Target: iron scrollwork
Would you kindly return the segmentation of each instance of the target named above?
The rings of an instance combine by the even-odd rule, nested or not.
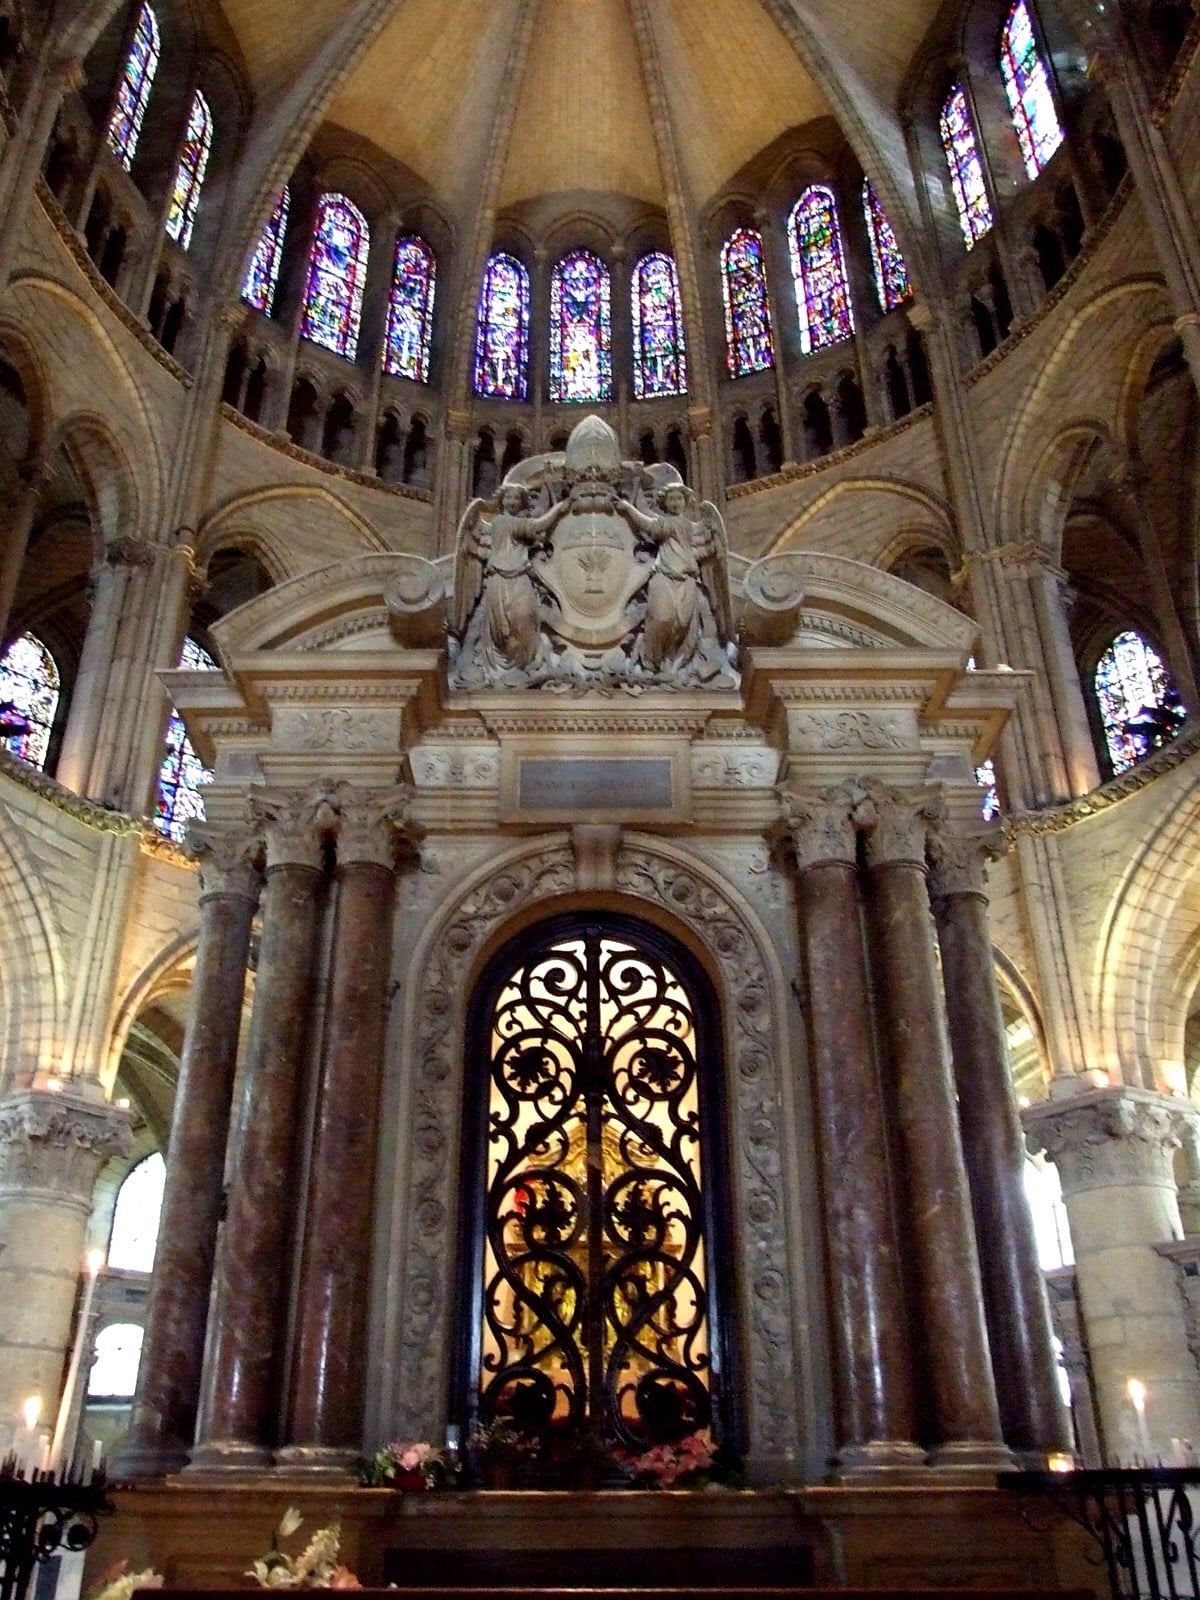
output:
[[[34,1567],[62,1551],[80,1551],[88,1548],[96,1536],[98,1514],[112,1509],[108,1502],[104,1479],[97,1478],[87,1485],[36,1473],[31,1480],[0,1471],[0,1600],[20,1600],[26,1593]]]
[[[503,984],[491,1020],[488,1187],[479,1409],[486,1421],[503,1415],[530,1432],[597,1426],[611,1441],[635,1449],[679,1437],[711,1422],[709,1305],[706,1285],[695,1015],[687,990],[659,956],[594,928],[528,958]]]

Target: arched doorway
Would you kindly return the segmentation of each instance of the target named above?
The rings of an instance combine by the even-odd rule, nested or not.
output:
[[[471,997],[463,1211],[473,1224],[463,1257],[457,1410],[464,1422],[506,1420],[539,1435],[593,1428],[608,1442],[639,1450],[707,1426],[728,1442],[732,1428],[720,1302],[726,1256],[723,1223],[713,1199],[722,1192],[720,1033],[713,992],[702,969],[676,940],[629,917],[600,913],[554,917],[507,943],[490,962]]]

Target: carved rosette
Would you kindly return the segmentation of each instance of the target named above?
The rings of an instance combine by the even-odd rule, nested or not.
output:
[[[1173,1159],[1196,1115],[1187,1105],[1146,1090],[1118,1087],[1040,1104],[1023,1113],[1029,1148],[1046,1154],[1059,1170],[1064,1196],[1108,1187],[1145,1186],[1174,1189]]]
[[[928,844],[930,867],[930,893],[935,900],[955,896],[972,895],[987,900],[987,869],[989,861],[1000,859],[1006,851],[1000,826],[963,832],[946,819],[931,828]]]
[[[797,869],[801,872],[826,864],[854,866],[857,852],[857,837],[852,812],[852,797],[845,788],[809,795],[781,790],[780,797],[786,829],[794,850]]]
[[[478,953],[518,910],[579,890],[577,865],[566,838],[522,859],[507,863],[475,886],[444,921],[423,966],[413,977],[416,1000],[411,1056],[415,1066],[410,1167],[410,1227],[396,1303],[404,1309],[404,1335],[397,1382],[395,1427],[403,1436],[430,1437],[440,1430],[453,1299],[455,1191],[463,997]],[[765,966],[754,935],[724,895],[701,875],[644,842],[624,840],[616,862],[615,887],[684,921],[718,963],[729,1024],[734,1122],[734,1191],[742,1197],[752,1272],[747,1294],[752,1453],[781,1459],[800,1451],[796,1418],[791,1267],[784,1244],[779,1070]]]
[[[929,830],[944,819],[945,808],[941,790],[936,787],[910,792],[893,791],[874,779],[862,779],[856,788],[853,816],[856,824],[864,832],[868,867],[879,867],[900,864],[911,864],[925,869]]]
[[[18,1092],[0,1101],[0,1194],[36,1191],[90,1208],[95,1177],[101,1166],[113,1156],[128,1156],[132,1149],[131,1114],[111,1105],[69,1095],[32,1089]]]
[[[261,885],[260,865],[263,843],[258,827],[253,825],[190,822],[183,845],[183,853],[198,864],[200,879],[200,902],[216,896],[228,896],[257,901]]]

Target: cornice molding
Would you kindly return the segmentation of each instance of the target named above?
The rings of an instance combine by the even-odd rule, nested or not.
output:
[[[1184,764],[1200,750],[1200,722],[1133,768],[1116,776],[1089,793],[1065,804],[1036,811],[1017,812],[1003,819],[1004,836],[1009,849],[1014,849],[1020,835],[1041,835],[1061,832],[1131,797]]]
[[[144,853],[187,870],[194,870],[194,865],[175,842],[161,834],[150,823],[127,813],[111,810],[76,794],[45,774],[13,756],[0,745],[0,773],[21,788],[38,796],[59,811],[97,832],[137,838]]]

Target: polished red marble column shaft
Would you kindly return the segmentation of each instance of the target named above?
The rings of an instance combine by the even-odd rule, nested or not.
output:
[[[925,1376],[933,1409],[934,1459],[984,1465],[1005,1460],[990,1359],[977,1248],[960,1136],[926,874],[926,808],[918,797],[874,795],[861,813],[867,825],[866,852],[871,885],[869,921],[887,1022],[888,1060],[884,1078],[899,1131],[907,1205],[905,1234],[912,1263],[917,1324],[925,1343]]]
[[[222,1203],[225,1162],[251,927],[260,889],[256,836],[249,831],[193,825],[188,847],[198,858],[200,874],[200,927],[191,998],[168,1147],[164,1197],[130,1432],[112,1468],[121,1477],[159,1476],[184,1466],[194,1437],[217,1232]]]
[[[1045,1454],[1073,1448],[1059,1392],[1048,1304],[1023,1179],[1026,1155],[1007,1052],[988,921],[985,882],[985,840],[957,835],[944,828],[936,838],[931,890],[940,946],[963,1145],[980,1254],[992,1360],[1005,1440],[1014,1449]]]
[[[387,823],[352,830],[344,820],[338,844],[338,890],[326,1033],[312,1147],[307,1224],[297,1292],[297,1319],[290,1382],[287,1461],[314,1466],[349,1461],[361,1450],[377,1123],[386,1030],[395,880],[392,831]]]
[[[266,808],[267,867],[254,1004],[246,1053],[240,1147],[235,1152],[220,1252],[197,1447],[192,1456],[191,1470],[240,1470],[269,1463],[279,1404],[280,1361],[285,1330],[290,1235],[296,1212],[297,1125],[312,1010],[313,970],[322,888],[322,842],[308,797],[258,797],[259,810]]]
[[[914,1465],[924,1454],[913,1442],[916,1434],[912,1351],[898,1259],[889,1178],[887,1143],[876,1064],[858,885],[857,842],[847,797],[784,797],[798,873],[801,953],[805,984],[808,1045],[819,1135],[840,1464],[847,1469]]]

